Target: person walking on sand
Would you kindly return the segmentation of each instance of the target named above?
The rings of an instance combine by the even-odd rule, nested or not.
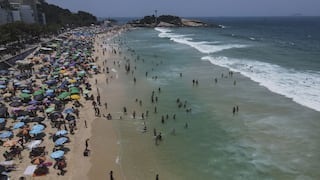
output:
[[[156,180],[159,180],[159,174],[156,174]]]
[[[88,144],[89,138],[87,138],[85,142],[85,148],[87,151],[88,147]]]
[[[110,177],[110,180],[114,180],[113,173],[112,169],[109,173]]]

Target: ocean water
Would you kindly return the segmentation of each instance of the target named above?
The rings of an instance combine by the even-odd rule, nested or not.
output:
[[[123,51],[121,62],[130,62],[132,68],[136,67],[133,75],[126,75],[128,80],[127,91],[127,102],[120,102],[127,105],[130,113],[135,110],[139,118],[142,112],[149,111],[149,117],[144,120],[132,119],[130,115],[124,116],[124,120],[117,123],[120,138],[121,152],[120,162],[128,179],[153,179],[158,172],[161,179],[179,179],[183,180],[204,179],[319,179],[320,141],[320,33],[320,17],[291,17],[289,18],[205,18],[201,20],[222,24],[222,29],[204,28],[171,28],[137,29],[126,32],[114,40],[121,42]],[[154,128],[163,134],[163,141],[156,147],[152,133]],[[158,103],[151,103],[152,90],[158,98]],[[176,102],[178,97],[187,107],[179,108]],[[149,130],[145,133],[141,133],[144,121]],[[239,106],[239,113],[232,114],[233,106]],[[162,125],[161,117],[168,114],[169,118]],[[140,98],[144,104],[140,107],[134,100]],[[193,85],[191,80],[198,80],[199,85]],[[132,80],[133,76],[137,78],[135,86]],[[152,113],[156,105],[158,113]],[[185,110],[189,108],[193,109],[188,114]],[[233,76],[229,76],[229,71],[234,71]],[[157,92],[160,86],[162,92]],[[189,128],[184,128],[187,122]],[[175,129],[175,136],[171,133]],[[172,118],[175,113],[176,119]]]

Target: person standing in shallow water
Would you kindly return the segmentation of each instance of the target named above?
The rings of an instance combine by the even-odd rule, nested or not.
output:
[[[156,180],[159,180],[159,174],[156,174]]]

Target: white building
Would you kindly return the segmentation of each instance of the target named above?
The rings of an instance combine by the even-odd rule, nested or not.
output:
[[[0,25],[5,24],[11,21],[10,14],[8,10],[0,8]]]
[[[20,11],[18,10],[12,10],[11,12],[12,16],[12,20],[13,22],[20,21],[21,21]]]
[[[33,11],[30,5],[20,5],[19,9],[20,11],[21,20],[25,23],[30,23],[28,24],[35,23],[35,19]]]

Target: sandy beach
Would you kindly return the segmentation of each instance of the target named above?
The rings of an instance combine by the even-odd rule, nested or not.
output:
[[[94,75],[88,79],[88,83],[92,85],[91,92],[96,102],[96,97],[101,93],[101,106],[97,107],[101,110],[100,115],[95,115],[94,109],[91,101],[85,100],[85,98],[80,98],[79,101],[82,105],[79,109],[79,116],[76,120],[76,128],[74,128],[74,134],[68,136],[68,143],[64,144],[62,148],[67,148],[64,159],[68,163],[64,170],[64,175],[59,175],[59,171],[51,167],[53,166],[48,166],[48,174],[37,177],[25,175],[24,173],[26,169],[30,164],[31,159],[28,158],[30,151],[26,150],[21,151],[21,158],[14,158],[11,162],[15,169],[9,175],[11,179],[18,179],[22,177],[29,179],[98,179],[96,177],[107,178],[111,169],[114,173],[114,176],[118,179],[122,179],[122,174],[121,169],[117,161],[118,154],[116,134],[111,121],[106,120],[106,118],[101,116],[107,114],[107,109],[105,109],[104,102],[108,101],[111,104],[115,104],[118,98],[122,95],[121,90],[121,83],[113,83],[111,79],[106,92],[106,83],[105,79],[108,78],[107,74],[101,72]],[[111,33],[97,35],[93,41],[94,51],[91,58],[95,60],[95,65],[99,68],[103,67],[104,61],[112,57],[110,50],[103,53],[102,44],[102,36],[106,36],[110,38],[115,35],[119,31],[114,31]],[[58,130],[51,125],[49,120],[45,120],[41,124],[46,127],[44,131],[45,135],[42,139],[41,146],[45,147],[45,153],[44,157],[51,164],[55,162],[48,157],[52,151],[56,148],[51,139],[53,134]],[[6,128],[12,127],[16,124],[17,120],[11,121],[10,118],[6,120]],[[42,63],[33,66],[33,71],[41,71]],[[35,79],[32,86],[36,86],[43,83],[40,79]],[[64,109],[68,109],[73,108],[73,104],[67,103]],[[87,143],[89,152],[88,156],[84,156],[84,152],[86,148]],[[4,153],[10,148],[1,148],[0,152]],[[108,111],[115,111],[114,107],[110,105]],[[13,130],[14,135],[20,131],[18,128]],[[19,139],[13,136],[12,140],[16,143]],[[9,102],[3,105],[9,107]],[[5,90],[2,94],[9,93]],[[2,157],[1,162],[6,162]],[[46,59],[46,55],[40,57]],[[34,58],[29,56],[26,59]],[[42,114],[38,112],[38,117]],[[33,122],[33,127],[37,124]],[[9,146],[17,148],[19,146]],[[11,113],[12,108],[8,109]]]

